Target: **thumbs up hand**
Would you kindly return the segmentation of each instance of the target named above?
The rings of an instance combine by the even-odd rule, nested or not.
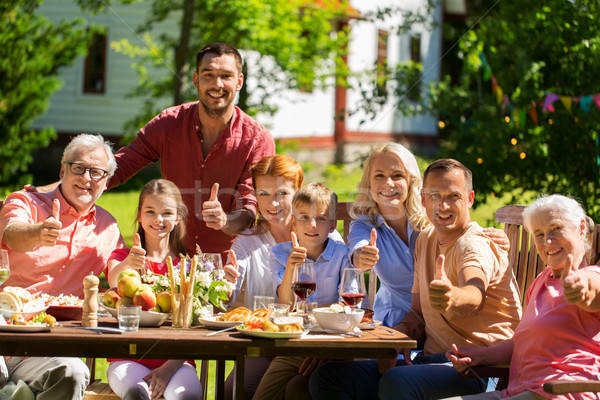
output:
[[[448,310],[452,304],[452,293],[453,287],[446,274],[444,267],[445,259],[445,255],[441,255],[437,258],[434,278],[430,283],[430,291],[429,295],[431,304],[433,309],[442,313]]]
[[[307,249],[299,244],[297,236],[295,232],[291,232],[292,250],[287,262],[286,267],[287,269],[291,266],[295,266],[295,264],[305,262],[307,255]]]
[[[54,199],[52,210],[50,215],[41,223],[40,228],[40,245],[45,246],[51,247],[55,245],[58,237],[62,228],[62,224],[60,221],[60,203],[58,199]]]
[[[220,230],[226,225],[227,221],[227,215],[222,208],[222,206],[218,199],[219,184],[215,182],[212,187],[209,199],[202,204],[202,213],[203,219],[208,227],[216,230]]]
[[[578,268],[573,262],[573,257],[570,253],[565,261],[565,265],[562,271],[561,277],[563,289],[563,296],[568,303],[578,305],[582,303],[588,306],[591,302],[591,294],[589,290],[589,279],[586,274],[581,273]]]
[[[379,251],[376,246],[377,236],[377,232],[375,228],[371,230],[369,243],[358,250],[358,268],[365,270],[369,270],[373,268],[377,262],[379,258]]]
[[[141,245],[141,239],[138,233],[134,233],[134,242],[129,254],[124,261],[127,265],[127,268],[130,268],[138,270],[143,270],[145,266],[145,259],[146,251]]]
[[[239,271],[239,267],[237,263],[237,259],[234,251],[229,249],[229,263],[223,267],[225,274],[224,278],[228,281],[234,284],[237,284],[237,280],[240,275]]]

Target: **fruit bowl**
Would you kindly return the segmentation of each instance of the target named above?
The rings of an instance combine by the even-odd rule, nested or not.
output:
[[[326,329],[343,332],[351,332],[358,326],[364,314],[364,310],[360,309],[355,309],[350,313],[332,311],[329,307],[320,307],[312,310],[314,316],[321,328]]]
[[[140,323],[138,324],[142,327],[149,327],[158,326],[162,324],[172,313],[162,313],[151,311],[141,311]],[[118,319],[118,309],[109,307],[101,303],[104,308],[115,318]]]

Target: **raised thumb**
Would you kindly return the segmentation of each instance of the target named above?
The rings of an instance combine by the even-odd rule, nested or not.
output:
[[[141,239],[139,234],[137,233],[135,233],[134,236],[134,241],[133,245],[139,247],[141,247]]]
[[[59,215],[60,213],[60,202],[58,199],[54,199],[53,204],[51,216],[55,219],[58,220],[60,219]]]
[[[232,266],[233,265],[237,270],[240,268],[238,268],[236,256],[234,251],[233,250],[229,250],[229,260]]]
[[[566,260],[565,259],[565,264],[561,274],[561,279],[563,280],[568,276],[572,269],[576,269],[577,268],[573,266],[573,258],[572,254],[568,254]]]
[[[448,280],[448,279],[445,272],[444,266],[445,260],[445,256],[440,254],[436,261],[436,266],[435,275],[434,279],[437,280]]]
[[[373,228],[370,233],[370,237],[369,246],[375,246],[376,244],[377,236],[377,232],[375,228]]]
[[[291,239],[293,247],[298,247],[299,245],[297,237],[297,235],[292,230],[291,235]]]
[[[209,201],[217,201],[219,188],[219,183],[215,182],[212,187],[211,189]]]

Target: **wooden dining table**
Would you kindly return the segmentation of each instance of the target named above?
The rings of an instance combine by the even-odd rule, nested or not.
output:
[[[44,356],[149,359],[204,359],[217,360],[217,369],[215,391],[217,399],[222,399],[225,376],[225,360],[232,360],[236,361],[234,392],[235,399],[243,399],[244,357],[275,356],[311,356],[343,359],[396,357],[397,349],[416,347],[416,341],[397,331],[380,329],[364,330],[361,337],[353,337],[327,333],[309,333],[301,338],[287,339],[255,338],[234,330],[209,335],[213,330],[195,326],[187,329],[172,328],[168,322],[159,327],[141,327],[137,332],[103,333],[82,329],[80,321],[62,321],[59,326],[52,327],[48,332],[0,332],[0,354],[8,356]],[[99,327],[118,327],[114,318],[104,317],[99,320]]]

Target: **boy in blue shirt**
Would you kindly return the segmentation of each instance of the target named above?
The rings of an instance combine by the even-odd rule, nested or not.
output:
[[[296,191],[292,203],[292,223],[295,231],[291,235],[292,241],[280,243],[273,247],[270,262],[276,292],[280,302],[294,306],[296,297],[292,289],[292,281],[296,264],[311,260],[315,262],[316,290],[306,301],[317,302],[321,307],[339,301],[339,286],[343,269],[352,267],[348,255],[348,248],[345,244],[334,241],[328,235],[336,230],[337,195],[321,183],[312,183]],[[322,359],[298,357],[275,357],[255,392],[254,398],[267,399],[282,399],[293,393],[295,398],[311,398],[308,392],[308,378],[316,366],[328,360]]]

